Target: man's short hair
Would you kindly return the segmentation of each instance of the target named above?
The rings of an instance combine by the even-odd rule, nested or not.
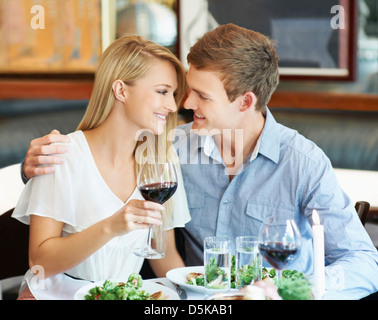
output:
[[[231,102],[241,95],[250,91],[254,93],[257,98],[256,109],[264,111],[266,106],[279,83],[278,56],[274,47],[274,42],[262,34],[233,24],[222,25],[207,33],[191,48],[187,58],[189,64],[198,69],[203,69],[217,73],[222,81],[228,97]]]

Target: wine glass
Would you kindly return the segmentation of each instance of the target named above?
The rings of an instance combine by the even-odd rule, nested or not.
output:
[[[298,228],[294,220],[273,216],[269,216],[264,222],[259,231],[259,248],[260,252],[277,271],[277,283],[279,282],[282,276],[282,270],[287,268],[295,259],[299,254],[301,243],[301,236]]]
[[[156,202],[162,204],[169,200],[175,192],[178,184],[176,171],[174,163],[168,162],[147,162],[143,166],[138,175],[137,182],[137,186],[145,200]],[[140,257],[151,259],[158,259],[164,257],[164,249],[153,249],[151,246],[151,231],[152,227],[150,223],[148,232],[147,243],[144,248],[137,248],[134,250],[134,254]]]

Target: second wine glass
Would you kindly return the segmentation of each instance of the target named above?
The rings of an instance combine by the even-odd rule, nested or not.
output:
[[[289,219],[273,216],[269,216],[264,222],[259,232],[259,249],[261,254],[267,259],[271,266],[275,268],[277,272],[277,281],[280,281],[282,274],[282,270],[287,268],[299,254],[301,243],[301,236],[295,221],[293,219]]]
[[[178,185],[176,169],[174,164],[170,162],[152,162],[154,163],[146,162],[139,173],[137,180],[137,186],[145,200],[156,202],[162,204],[169,200],[172,197],[176,190]],[[158,259],[164,257],[165,253],[163,247],[159,248],[152,248],[151,243],[151,232],[152,227],[150,224],[148,232],[147,242],[145,248],[138,248],[134,250],[134,254],[138,256],[150,259]],[[155,232],[155,242],[160,243],[164,242],[164,239],[157,239],[158,233],[162,234],[163,230],[160,232]]]

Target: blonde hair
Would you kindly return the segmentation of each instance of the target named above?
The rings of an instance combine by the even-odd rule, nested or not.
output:
[[[178,86],[175,99],[178,107],[186,91],[186,71],[177,57],[170,51],[166,48],[151,41],[146,40],[139,36],[125,36],[114,41],[105,51],[101,57],[97,69],[92,94],[85,114],[77,129],[78,130],[88,130],[96,128],[102,124],[109,114],[115,101],[115,97],[113,93],[112,84],[119,79],[130,85],[137,80],[143,77],[148,71],[152,62],[156,59],[171,62],[176,69]],[[177,156],[172,146],[173,139],[170,137],[177,124],[177,112],[168,115],[164,133],[158,137],[153,135],[147,136],[147,141],[137,141],[135,152],[136,166],[135,164],[136,175],[140,171],[141,167],[144,163],[146,158],[144,152],[138,152],[138,148],[143,144],[148,143],[152,144],[155,155],[160,155],[164,154],[166,158],[176,163],[176,167],[180,170],[178,163]],[[169,200],[166,206],[170,207]]]
[[[170,51],[166,48],[153,42],[144,39],[138,36],[125,36],[113,42],[105,51],[100,59],[97,69],[92,94],[86,112],[77,130],[87,130],[95,128],[102,124],[111,111],[115,98],[112,89],[112,85],[115,80],[119,79],[129,84],[143,77],[148,71],[153,59],[159,59],[171,62],[175,68],[177,73],[178,86],[176,94],[176,103],[179,104],[186,90],[186,85],[185,70],[178,58]],[[177,119],[177,113],[171,113],[168,117]]]

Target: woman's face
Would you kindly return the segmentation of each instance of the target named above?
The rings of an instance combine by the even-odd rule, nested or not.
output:
[[[152,63],[149,70],[144,77],[134,82],[134,85],[126,85],[126,100],[125,104],[127,117],[136,127],[137,130],[146,130],[151,131],[155,134],[161,134],[164,130],[169,113],[178,111],[175,99],[175,94],[178,86],[176,70],[172,63],[164,60],[155,59]]]

